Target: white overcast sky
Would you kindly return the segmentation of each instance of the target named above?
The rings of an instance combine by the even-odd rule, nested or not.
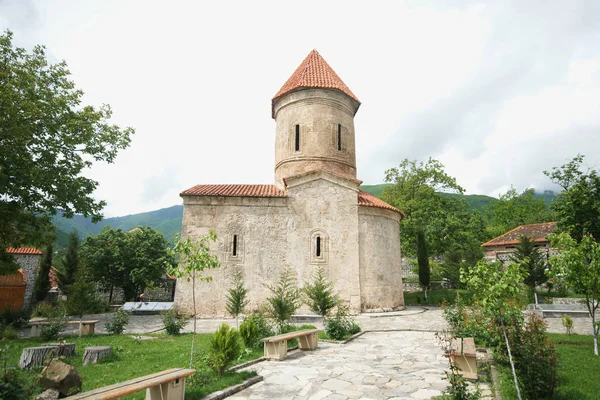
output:
[[[111,104],[115,123],[136,128],[131,145],[112,165],[97,165],[85,174],[101,182],[96,196],[107,201],[105,216],[118,216],[181,204],[179,192],[198,183],[273,183],[275,125],[270,112],[270,100],[309,52],[315,47],[363,103],[355,117],[358,176],[366,184],[383,183],[385,169],[398,165],[402,159],[437,158],[468,192],[496,196],[513,185],[520,191],[530,186],[540,190],[553,188],[541,171],[563,164],[578,153],[585,154],[590,167],[600,166],[600,1],[360,1],[126,1],[0,0],[0,30],[12,29],[16,45],[30,48],[35,44],[44,44],[52,61],[66,60],[78,87],[84,90],[86,104]]]

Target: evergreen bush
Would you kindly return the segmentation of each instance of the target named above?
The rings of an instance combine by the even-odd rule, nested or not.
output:
[[[241,349],[240,346],[240,335],[236,330],[223,323],[211,338],[208,360],[208,364],[217,376],[221,376],[230,363],[237,359]]]
[[[340,302],[339,296],[334,291],[332,283],[325,278],[325,272],[322,266],[319,266],[313,275],[313,279],[312,282],[306,282],[303,291],[305,305],[306,303],[311,311],[325,318]]]
[[[40,336],[42,341],[49,342],[58,340],[61,333],[66,327],[66,321],[64,317],[60,317],[49,321],[41,326]]]
[[[165,312],[161,313],[161,317],[163,322],[164,328],[169,335],[178,335],[187,323],[188,319],[185,315],[181,314],[177,309],[172,309]]]
[[[246,348],[256,348],[258,343],[260,343],[259,332],[258,326],[254,319],[252,315],[240,324],[240,329],[239,331],[243,341]]]
[[[272,286],[268,285],[265,286],[272,292],[272,297],[267,298],[267,305],[269,314],[276,322],[279,333],[283,332],[286,326],[289,325],[289,321],[300,305],[300,293],[297,287],[294,271],[290,269],[286,269],[281,274],[277,285]]]
[[[108,332],[112,334],[122,334],[125,328],[129,321],[129,313],[122,309],[118,309],[113,315],[111,319],[105,323],[105,327]]]

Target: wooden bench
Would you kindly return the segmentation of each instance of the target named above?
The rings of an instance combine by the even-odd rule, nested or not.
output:
[[[260,339],[264,344],[264,356],[266,359],[279,360],[285,359],[287,355],[287,341],[298,337],[299,348],[303,350],[314,350],[318,344],[318,333],[322,330],[316,329],[307,329]]]
[[[100,388],[85,392],[65,398],[71,400],[102,400],[117,399],[142,390],[146,389],[146,400],[183,400],[185,393],[185,378],[197,371],[193,369],[174,368],[157,373],[137,378],[124,382]]]
[[[46,320],[36,320],[34,321],[30,321],[31,328],[30,337],[39,337],[41,334],[41,327],[50,323],[50,321]],[[90,320],[88,321],[82,321],[82,335],[90,335],[94,334],[95,330],[95,324],[101,321],[97,320]],[[79,325],[79,321],[67,321],[66,324],[73,325]]]
[[[458,366],[460,370],[460,374],[464,376],[464,379],[477,380],[476,351],[475,343],[473,338],[452,338],[450,346],[450,354],[451,362]]]
[[[90,320],[86,321],[82,321],[81,332],[82,335],[93,335],[95,332],[95,327],[96,323],[101,322],[98,320]],[[79,325],[80,321],[67,321],[66,323],[70,325]]]

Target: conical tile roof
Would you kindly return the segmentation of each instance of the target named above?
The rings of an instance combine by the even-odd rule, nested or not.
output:
[[[284,95],[301,88],[326,88],[339,90],[349,96],[360,104],[358,99],[316,50],[312,50],[292,75],[273,98],[273,102]]]

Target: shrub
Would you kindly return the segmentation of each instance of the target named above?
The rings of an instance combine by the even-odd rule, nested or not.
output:
[[[520,333],[519,341],[515,345],[515,355],[517,372],[521,382],[521,388],[528,398],[550,398],[553,394],[556,383],[556,354],[554,345],[547,336],[546,331],[546,325],[543,319],[534,313],[530,313],[527,318],[526,324]]]
[[[34,308],[32,312],[32,316],[42,318],[46,318],[50,319],[60,317],[66,315],[66,305],[64,301],[55,301],[53,302],[41,302],[37,304]]]
[[[565,327],[567,334],[571,334],[572,329],[574,325],[573,320],[569,315],[565,314],[561,317],[563,327]]]
[[[336,315],[332,318],[328,318],[325,322],[325,331],[328,336],[332,339],[337,340],[342,340],[349,336],[357,333],[361,331],[360,327],[352,318],[348,316],[346,310],[343,308],[338,308]]]
[[[290,269],[286,269],[281,274],[277,285],[273,286],[266,285],[273,295],[272,297],[267,298],[268,304],[268,311],[271,317],[274,318],[277,324],[280,334],[289,322],[289,321],[300,305],[300,293],[297,287],[294,271]]]
[[[32,398],[33,393],[36,388],[32,376],[16,368],[7,367],[7,363],[9,346],[0,348],[0,372],[2,376],[0,376],[0,399],[7,400],[20,400]]]
[[[257,344],[260,344],[259,332],[257,323],[254,320],[253,316],[251,314],[240,326],[240,334],[246,348],[254,348],[258,347]]]
[[[325,278],[325,273],[323,267],[319,265],[313,276],[312,282],[306,282],[303,291],[304,301],[309,307],[311,311],[325,318],[340,302],[339,296],[334,291],[332,283]]]
[[[51,320],[46,324],[42,325],[40,335],[43,341],[55,341],[59,339],[60,333],[66,328],[65,319],[62,317],[61,317]]]
[[[452,305],[444,305],[444,317],[447,322],[454,337],[462,338],[467,337],[473,337],[478,343],[490,343],[490,332],[488,328],[488,321],[482,309],[477,307],[466,307],[458,295],[456,302]]]
[[[178,335],[183,328],[186,324],[188,319],[185,315],[181,314],[177,309],[172,309],[165,312],[161,313],[161,317],[167,334],[172,335]]]
[[[0,336],[2,339],[11,340],[18,339],[18,337],[16,329],[11,325],[7,325],[2,328],[1,326],[0,328],[0,332],[1,332]]]
[[[469,392],[468,384],[460,373],[460,368],[454,363],[450,361],[450,366],[451,372],[445,372],[446,378],[449,382],[449,387],[442,393],[441,400],[477,400],[481,398],[481,394],[478,388]]]
[[[208,363],[217,376],[221,376],[229,364],[237,358],[240,352],[240,337],[238,332],[234,329],[230,328],[227,324],[223,323],[211,338],[210,348],[209,352]]]
[[[105,327],[108,332],[112,334],[121,334],[124,330],[129,321],[129,314],[126,310],[118,309],[113,315],[110,321],[105,322]]]
[[[10,325],[17,329],[25,327],[30,317],[30,313],[26,310],[21,310],[17,309],[17,310],[9,308],[3,311],[0,315],[0,325]]]

